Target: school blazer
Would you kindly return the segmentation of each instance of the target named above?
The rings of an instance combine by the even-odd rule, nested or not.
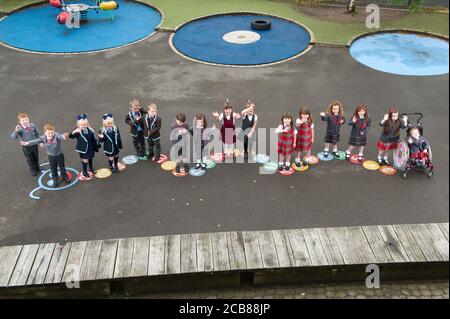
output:
[[[104,136],[102,137],[104,138],[99,138],[99,141],[104,143],[104,145],[103,149],[105,154],[111,154],[115,151],[115,147],[114,144],[117,145],[118,149],[122,149],[122,142],[120,132],[118,128],[114,128],[110,134],[107,130],[103,129],[101,131]]]
[[[146,139],[151,138],[152,140],[156,140],[160,139],[161,119],[157,114],[154,118],[150,118],[148,114],[145,116],[144,123],[144,135]]]
[[[130,127],[130,135],[133,137],[137,137],[138,135],[138,131],[137,127],[140,126],[144,131],[144,119],[147,113],[145,110],[140,110],[141,117],[139,121],[136,121],[132,115],[132,112],[130,111],[125,118],[125,123],[129,125]]]
[[[76,147],[76,151],[83,154],[87,153],[89,144],[89,143],[88,138],[92,140],[90,141],[93,141],[93,147],[95,152],[99,152],[98,151],[101,146],[98,141],[96,137],[95,133],[92,129],[88,129],[90,134],[89,135],[87,139],[83,134],[79,133],[72,134],[72,133],[69,134],[69,138],[75,139],[77,140]]]

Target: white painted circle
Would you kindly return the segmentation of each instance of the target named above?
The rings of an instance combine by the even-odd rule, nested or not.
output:
[[[223,36],[223,40],[230,43],[237,44],[248,44],[256,42],[260,39],[260,35],[258,33],[250,31],[242,30],[237,30],[239,31],[235,31],[227,33]]]

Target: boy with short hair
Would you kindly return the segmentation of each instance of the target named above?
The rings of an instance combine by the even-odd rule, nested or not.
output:
[[[37,145],[43,143],[48,155],[49,164],[54,182],[53,187],[59,187],[58,167],[59,167],[61,174],[62,179],[67,183],[71,182],[66,172],[65,165],[64,155],[62,150],[61,141],[67,139],[68,133],[61,134],[55,133],[55,127],[51,124],[46,124],[44,127],[44,135],[36,139],[26,142],[19,142],[24,146],[28,146]]]
[[[18,121],[19,123],[14,130],[11,135],[11,139],[16,139],[20,138],[20,142],[27,142],[40,137],[40,133],[37,127],[32,123],[30,123],[28,113],[18,113]],[[39,154],[38,145],[26,146],[22,145],[22,150],[26,159],[32,176],[36,176],[40,173]]]
[[[148,142],[149,150],[148,159],[151,159],[154,155],[154,161],[156,162],[160,160],[161,148],[160,139],[161,119],[157,113],[157,108],[156,104],[152,103],[148,105],[148,112],[145,116],[144,123],[144,135]]]
[[[144,157],[146,154],[145,146],[144,127],[144,118],[147,112],[141,108],[139,101],[137,99],[133,99],[130,103],[130,110],[125,119],[125,123],[130,126],[130,134],[133,140],[133,144],[136,151],[138,157]]]

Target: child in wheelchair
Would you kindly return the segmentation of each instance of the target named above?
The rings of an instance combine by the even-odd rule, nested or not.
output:
[[[421,131],[419,127],[411,127],[408,132],[408,136],[406,140],[409,148],[409,158],[405,170],[406,174],[410,169],[415,168],[429,169],[429,171],[432,175],[433,166],[431,160],[431,149],[429,144],[427,140],[422,136]]]

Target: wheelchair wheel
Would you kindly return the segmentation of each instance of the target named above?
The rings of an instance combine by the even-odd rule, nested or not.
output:
[[[403,179],[407,179],[407,176],[408,174],[405,170],[402,175]]]
[[[410,154],[408,145],[405,139],[404,139],[399,142],[396,150],[394,150],[393,155],[393,163],[395,168],[399,170],[404,170],[406,167]]]

